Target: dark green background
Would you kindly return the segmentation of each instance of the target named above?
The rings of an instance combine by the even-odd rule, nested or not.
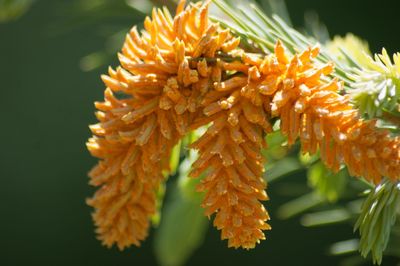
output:
[[[101,100],[104,87],[98,76],[106,71],[106,66],[91,72],[82,72],[79,67],[80,59],[87,54],[103,49],[106,45],[107,30],[129,27],[143,19],[141,14],[130,11],[119,15],[112,10],[106,10],[99,16],[88,14],[75,14],[71,0],[59,1],[42,0],[36,2],[28,13],[18,21],[0,25],[0,179],[0,265],[157,265],[152,249],[152,234],[140,249],[134,247],[119,253],[116,248],[110,250],[102,247],[95,237],[90,215],[91,209],[85,205],[85,198],[93,194],[93,189],[88,186],[86,173],[96,162],[85,149],[85,141],[90,135],[87,125],[95,122],[93,100]],[[346,225],[315,229],[308,229],[300,226],[297,219],[282,221],[274,217],[278,205],[288,200],[273,191],[277,183],[269,187],[269,193],[272,199],[267,205],[272,217],[273,230],[268,235],[268,240],[263,242],[254,250],[246,252],[226,248],[226,242],[219,241],[219,233],[212,227],[208,234],[205,243],[189,261],[189,265],[337,265],[340,258],[327,256],[328,243],[352,238],[352,228]],[[287,0],[288,9],[296,26],[302,25],[305,10],[316,10],[332,34],[344,34],[350,31],[368,40],[373,51],[378,51],[384,45],[391,52],[399,50],[400,42],[399,1],[370,1],[348,0],[325,1],[317,0]]]

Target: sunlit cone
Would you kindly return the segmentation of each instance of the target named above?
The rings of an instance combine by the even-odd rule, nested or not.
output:
[[[193,165],[191,176],[195,177],[205,171],[206,176],[198,187],[199,191],[206,191],[202,206],[206,209],[206,215],[216,214],[214,225],[221,230],[221,239],[228,239],[228,247],[254,248],[256,243],[265,238],[263,231],[271,228],[266,222],[270,218],[264,207],[258,200],[268,200],[265,190],[266,186],[262,176],[264,170],[261,150],[265,145],[264,138],[266,133],[272,131],[269,122],[269,118],[262,105],[262,101],[254,103],[247,95],[252,90],[251,85],[245,86],[249,78],[242,74],[214,84],[215,91],[209,93],[203,102],[207,107],[203,110],[206,115],[213,118],[213,122],[206,132],[192,147],[199,150],[199,158]],[[219,99],[212,103],[214,94],[219,94]]]
[[[96,209],[93,215],[99,237],[105,245],[110,246],[115,243],[122,249],[132,244],[140,246],[140,241],[146,238],[151,217],[156,211],[156,192],[163,178],[162,171],[168,169],[169,156],[172,148],[184,134],[188,132],[190,126],[202,126],[205,122],[190,123],[199,115],[198,107],[202,97],[209,89],[211,83],[221,79],[221,72],[218,65],[208,66],[205,60],[200,61],[190,60],[190,58],[213,57],[218,50],[230,51],[239,43],[229,33],[208,22],[207,5],[195,4],[184,10],[184,2],[180,2],[174,20],[166,10],[153,9],[152,18],[145,19],[145,30],[140,35],[134,27],[127,36],[119,58],[121,66],[115,70],[109,69],[109,75],[101,76],[107,88],[105,92],[105,101],[96,103],[98,123],[90,127],[95,136],[88,141],[87,146],[93,156],[100,158],[100,162],[89,174],[91,178],[90,184],[101,187],[87,203]]]
[[[127,36],[119,58],[121,66],[101,77],[107,86],[104,102],[96,103],[98,123],[90,127],[94,135],[86,144],[92,154],[100,159],[99,164],[90,172],[91,184],[101,187],[87,203],[96,209],[93,215],[99,237],[107,247],[116,244],[122,249],[133,244],[138,246],[147,235],[151,217],[156,211],[156,192],[164,177],[162,171],[168,171],[170,153],[175,144],[187,133],[200,127],[208,127],[206,131],[191,147],[200,151],[190,175],[194,178],[204,176],[197,189],[204,193],[203,206],[208,217],[215,214],[214,225],[221,230],[221,239],[227,239],[230,247],[253,248],[261,240],[265,239],[264,230],[269,230],[269,216],[261,202],[268,199],[263,178],[264,166],[261,150],[266,147],[265,136],[272,131],[271,118],[280,118],[280,130],[287,136],[289,146],[299,138],[304,152],[315,153],[319,149],[322,161],[336,172],[342,163],[346,165],[353,176],[362,176],[376,183],[384,176],[398,180],[400,166],[400,139],[391,137],[389,133],[375,128],[375,122],[362,120],[359,113],[349,102],[349,97],[341,95],[342,82],[336,79],[330,79],[329,75],[334,69],[332,64],[320,65],[313,60],[319,53],[318,46],[291,57],[287,55],[281,43],[277,42],[274,53],[268,55],[250,54],[238,47],[240,41],[218,25],[208,22],[208,3],[191,4],[186,8],[182,0],[173,19],[166,10],[153,9],[152,18],[145,18],[145,29],[140,35],[134,27]]]
[[[275,53],[260,59],[254,59],[242,52],[242,62],[249,67],[256,67],[259,81],[254,90],[267,97],[262,99],[266,112],[272,116],[280,118],[280,129],[282,133],[288,136],[288,144],[292,145],[299,137],[302,147],[302,151],[312,154],[319,150],[322,161],[330,168],[335,171],[339,170],[341,164],[345,164],[352,176],[362,176],[375,183],[379,183],[383,176],[398,180],[400,167],[400,138],[391,136],[388,131],[377,129],[374,121],[362,119],[359,111],[351,105],[349,96],[339,94],[342,90],[342,81],[328,77],[334,69],[333,64],[318,65],[313,60],[319,53],[318,46],[306,50],[300,54],[289,57],[279,40],[275,47]]]
[[[361,119],[359,111],[352,106],[348,95],[343,96],[339,94],[342,88],[342,82],[336,79],[327,80],[327,76],[334,70],[331,64],[319,66],[314,64],[312,60],[318,55],[319,48],[311,48],[298,55],[293,56],[290,60],[284,53],[282,46],[278,43],[275,54],[281,74],[274,89],[269,89],[266,93],[271,95],[272,99],[271,110],[272,115],[281,117],[281,131],[288,136],[288,141],[291,145],[299,136],[303,152],[315,153],[319,147],[321,160],[334,171],[338,171],[341,164],[345,164],[352,176],[361,176],[377,184],[383,176],[396,180],[399,178],[400,162],[400,137],[391,137],[389,132],[385,130],[380,130],[375,127],[375,121],[368,121]]]

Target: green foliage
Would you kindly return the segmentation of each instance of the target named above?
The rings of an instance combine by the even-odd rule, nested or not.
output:
[[[195,192],[195,188],[200,179],[192,179],[187,176],[191,165],[197,156],[195,152],[191,152],[185,160],[181,164],[179,168],[179,177],[174,184],[173,192],[163,211],[163,216],[155,237],[155,252],[160,265],[165,266],[178,266],[183,265],[193,252],[202,244],[208,225],[207,218],[203,215],[203,210],[200,206],[202,198],[202,194]]]
[[[269,163],[266,164],[265,179],[269,183],[274,181],[285,176],[301,170],[303,169],[303,166],[299,163],[297,159],[291,157],[287,157],[282,159],[275,162]]]
[[[330,210],[322,211],[306,214],[301,218],[301,224],[307,227],[321,226],[324,225],[335,224],[347,221],[351,218],[351,213],[345,208],[337,208]]]
[[[18,19],[21,16],[27,12],[33,2],[33,0],[0,0],[0,23],[8,22],[14,20]]]
[[[299,153],[299,161],[304,165],[308,167],[315,163],[319,160],[319,150],[318,152],[312,155],[311,155],[308,153],[303,153],[305,154]]]
[[[340,196],[343,192],[346,186],[347,176],[347,172],[344,168],[337,173],[334,173],[325,167],[325,165],[320,161],[310,167],[308,171],[308,181],[311,186],[322,196],[326,198],[329,202],[333,202],[337,201]]]
[[[266,136],[265,140],[267,144],[268,148],[263,150],[263,156],[269,161],[267,162],[275,161],[279,160],[283,158],[287,155],[288,149],[287,144],[286,146],[287,141],[287,137],[285,137],[277,128],[276,131],[272,132]]]
[[[395,184],[390,181],[384,181],[374,189],[370,191],[362,206],[360,215],[355,225],[355,230],[358,229],[361,237],[360,242],[360,249],[362,256],[366,257],[371,251],[373,262],[381,265],[383,253],[388,243],[392,227],[396,220],[400,205],[400,184]]]
[[[169,171],[164,171],[163,174],[165,178],[168,178],[168,176],[174,176],[176,173],[179,166],[179,161],[180,161],[182,141],[180,141],[172,150],[170,158],[170,167]],[[162,183],[159,188],[157,192],[156,212],[152,217],[152,222],[153,226],[158,226],[161,220],[162,208],[165,195],[166,187],[164,183]]]
[[[316,12],[312,11],[307,11],[304,16],[305,27],[305,31],[308,35],[313,37],[314,38],[319,42],[323,44],[329,41],[330,39],[329,33],[327,28],[326,25],[321,22],[319,16]]]
[[[357,251],[359,244],[359,240],[357,239],[351,239],[349,240],[348,240],[337,242],[331,245],[330,249],[329,250],[330,254],[335,255],[341,255],[355,252],[356,251]]]
[[[393,55],[394,64],[385,49],[383,49],[381,54],[376,54],[374,59],[366,54],[367,64],[364,69],[355,70],[354,79],[354,89],[351,93],[354,100],[362,112],[367,114],[369,118],[381,117],[386,113],[392,114],[400,118],[400,112],[399,108],[400,100],[400,52]]]
[[[290,16],[287,9],[285,1],[279,0],[266,0],[260,2],[262,9],[269,15],[276,14],[280,16],[287,23],[291,26]]]
[[[165,208],[162,220],[156,234],[155,245],[155,253],[160,264],[166,266],[176,266],[183,265],[196,248],[198,248],[202,243],[208,226],[208,222],[201,209],[198,202],[190,200],[184,199],[180,196],[169,202]]]
[[[169,203],[165,208],[163,217],[160,226],[157,231],[155,241],[155,253],[160,264],[166,266],[176,266],[183,265],[196,248],[197,248],[202,244],[208,225],[208,221],[204,216],[203,211],[199,206],[198,202],[177,197]]]
[[[366,55],[371,56],[371,51],[370,51],[368,43],[355,35],[351,33],[347,33],[344,37],[336,36],[326,44],[327,50],[336,61],[341,62],[341,64],[348,67],[347,71],[352,71],[351,69],[355,67],[364,66],[368,65],[368,60]]]
[[[264,177],[266,181],[270,183],[288,175],[294,172],[300,171],[304,168],[298,160],[299,159],[288,156],[289,149],[287,145],[287,137],[283,135],[278,129],[279,128],[276,123],[274,126],[274,132],[268,134],[266,137],[267,149],[262,150],[264,158],[266,158],[267,162],[265,166],[265,172]]]
[[[319,206],[325,203],[326,203],[326,198],[322,197],[317,193],[313,192],[311,192],[286,203],[281,206],[278,211],[278,217],[282,219],[288,219],[300,214],[301,214],[317,206]]]
[[[337,37],[328,45],[333,56],[344,65],[348,65],[347,76],[352,80],[349,92],[354,102],[362,113],[366,114],[368,118],[385,118],[384,115],[392,115],[396,117],[400,117],[399,107],[400,99],[400,53],[395,53],[392,60],[384,48],[381,54],[376,54],[373,58],[366,42],[351,34],[347,34],[344,38]]]
[[[170,173],[171,175],[175,175],[178,167],[179,166],[179,162],[181,153],[181,140],[173,149],[170,158]]]
[[[159,225],[161,218],[162,211],[161,210],[163,205],[163,201],[165,196],[166,187],[165,184],[161,184],[158,189],[157,193],[156,194],[156,211],[154,215],[151,218],[152,225],[156,227],[159,226]]]

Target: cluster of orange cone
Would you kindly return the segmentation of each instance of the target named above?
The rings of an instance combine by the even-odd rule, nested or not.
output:
[[[288,138],[288,143],[292,144],[299,138],[304,152],[314,153],[319,149],[322,161],[330,168],[337,171],[342,163],[346,165],[353,176],[362,176],[376,183],[384,176],[397,180],[400,167],[400,139],[391,137],[388,132],[376,129],[373,121],[362,121],[357,110],[350,105],[348,97],[339,94],[342,85],[340,81],[327,77],[333,70],[332,64],[317,65],[312,61],[319,53],[318,47],[310,48],[300,54],[289,57],[280,42],[276,44],[275,53],[267,55],[251,54],[239,48],[240,40],[231,35],[230,31],[210,22],[208,16],[208,2],[192,4],[185,8],[185,4],[182,0],[173,19],[167,10],[153,9],[152,18],[146,18],[144,31],[139,34],[135,27],[128,34],[119,58],[121,66],[101,77],[106,85],[105,101],[96,103],[98,123],[90,127],[94,135],[87,143],[90,152],[101,160],[90,173],[91,184],[101,187],[87,203],[95,208],[93,215],[99,237],[106,246],[117,244],[120,249],[139,243],[147,237],[151,217],[156,211],[156,192],[164,178],[163,171],[168,170],[171,150],[185,134],[199,127],[209,126],[206,131],[191,147],[199,151],[198,159],[194,162],[190,175],[194,178],[205,175],[197,189],[206,193],[202,204],[208,216],[215,214],[214,225],[221,230],[222,239],[227,239],[230,247],[252,248],[261,240],[265,239],[264,230],[270,230],[268,213],[260,201],[267,200],[263,177],[264,165],[261,150],[266,147],[265,135],[272,131],[270,120],[274,117],[280,117],[280,129]]]

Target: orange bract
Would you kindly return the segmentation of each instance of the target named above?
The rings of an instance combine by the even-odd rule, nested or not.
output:
[[[317,47],[308,49],[302,53],[289,58],[280,42],[276,44],[275,53],[266,56],[247,53],[238,47],[240,40],[208,20],[208,3],[192,4],[185,9],[182,0],[173,19],[167,11],[153,9],[152,18],[146,18],[144,31],[140,34],[133,28],[127,36],[119,58],[121,66],[101,77],[107,87],[105,91],[105,101],[96,103],[98,123],[90,127],[94,135],[86,144],[92,155],[100,158],[99,164],[90,172],[91,184],[101,187],[87,203],[96,209],[93,215],[99,237],[106,246],[116,243],[121,250],[131,244],[138,245],[147,235],[150,217],[156,212],[156,192],[163,179],[162,171],[167,170],[171,149],[186,133],[199,127],[209,125],[207,131],[191,146],[199,151],[199,156],[193,165],[191,176],[197,178],[204,172],[204,176],[197,189],[206,193],[202,204],[208,216],[217,213],[213,224],[221,231],[222,239],[227,239],[230,247],[252,248],[265,237],[263,230],[270,230],[268,213],[260,202],[268,199],[263,178],[264,164],[261,151],[266,145],[264,141],[266,134],[272,131],[269,120],[276,115],[281,120],[280,129],[288,138],[288,143],[293,144],[299,137],[304,152],[314,153],[320,148],[321,159],[333,170],[338,170],[343,162],[354,176],[363,176],[378,183],[383,175],[397,180],[400,166],[400,138],[391,138],[388,132],[377,130],[373,121],[361,121],[359,114],[348,102],[348,98],[339,94],[342,82],[326,77],[334,70],[332,65],[317,66],[313,61],[319,51]]]

